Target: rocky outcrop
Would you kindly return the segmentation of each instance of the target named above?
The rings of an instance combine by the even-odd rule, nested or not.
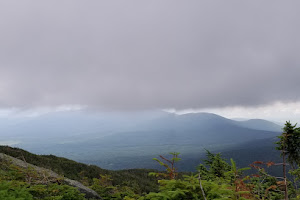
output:
[[[86,198],[102,199],[101,198],[94,190],[93,190],[85,186],[79,182],[74,180],[69,179],[61,176],[51,170],[43,168],[33,165],[21,160],[7,155],[2,153],[0,153],[0,160],[3,160],[11,162],[13,164],[22,168],[29,168],[35,170],[38,174],[43,175],[47,174],[48,179],[62,180],[64,183],[70,186],[77,187],[80,192],[85,194]]]

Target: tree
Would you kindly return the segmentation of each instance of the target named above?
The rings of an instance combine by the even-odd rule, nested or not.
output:
[[[286,122],[286,123],[283,129],[283,133],[277,138],[281,139],[277,142],[276,141],[277,146],[276,149],[281,151],[281,156],[283,160],[282,164],[283,166],[283,175],[285,190],[285,199],[288,199],[288,188],[287,183],[286,170],[287,162],[288,162],[293,170],[296,170],[299,165],[300,161],[300,129],[296,128],[297,124],[293,125],[289,122]],[[295,184],[296,188],[297,184]]]
[[[300,160],[300,128],[296,128],[297,124],[293,125],[289,122],[286,122],[286,123],[283,129],[283,133],[279,136],[277,137],[281,140],[275,143],[279,146],[277,146],[277,149],[281,151],[281,156],[285,155],[289,164],[290,164],[293,169],[296,169],[297,166],[299,166]]]
[[[252,168],[244,168],[238,169],[234,160],[231,157],[231,170],[225,173],[226,175],[230,177],[232,184],[234,188],[233,188],[235,199],[240,199],[243,197],[247,199],[250,198],[252,198],[252,196],[250,193],[250,189],[246,184],[244,181],[245,180],[248,178],[242,179],[244,178],[241,178],[243,171],[251,169]]]
[[[168,159],[161,155],[159,157],[162,159],[160,160],[156,158],[153,158],[153,160],[157,161],[161,166],[165,167],[167,173],[158,173],[152,172],[148,174],[153,175],[157,177],[159,176],[168,177],[171,179],[175,179],[177,175],[178,174],[177,169],[175,166],[176,163],[182,159],[178,157],[180,153],[176,152],[171,152],[168,154],[172,155],[172,158],[170,159]]]
[[[226,172],[231,170],[231,167],[221,155],[220,153],[214,154],[207,150],[206,151],[206,155],[207,159],[204,160],[204,162],[205,166],[201,164],[201,165],[198,166],[198,168],[206,179],[213,179],[217,177],[220,178],[225,178],[225,174]]]

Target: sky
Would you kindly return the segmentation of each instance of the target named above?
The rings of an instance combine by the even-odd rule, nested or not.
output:
[[[228,117],[265,118],[277,120],[291,119],[300,121],[300,94],[299,90],[300,80],[300,22],[299,1],[259,0],[245,1],[235,0],[197,1],[158,0],[146,1],[137,0],[117,1],[80,0],[48,1],[29,0],[19,1],[0,1],[0,115],[5,116],[19,109],[37,111],[45,109],[51,110],[87,108],[98,110],[116,110],[120,111],[135,110],[168,109],[178,113],[208,111],[218,113]]]

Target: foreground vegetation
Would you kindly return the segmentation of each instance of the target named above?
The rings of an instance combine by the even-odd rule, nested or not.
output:
[[[97,166],[80,163],[65,158],[59,157],[52,155],[36,155],[18,148],[14,148],[6,146],[0,146],[0,152],[22,160],[26,160],[28,163],[48,169],[68,178],[82,182],[85,185],[89,185],[93,184],[93,178],[100,178],[100,175],[104,175],[110,177],[112,185],[118,185],[132,187],[137,194],[147,193],[151,191],[158,191],[158,186],[156,177],[149,177],[148,174],[154,170],[147,169],[132,169],[120,170],[116,171],[103,169]]]
[[[0,152],[10,155],[17,158],[21,158],[27,162],[50,169],[66,177],[77,180],[95,191],[104,199],[147,200],[152,199],[157,200],[204,199],[259,199],[263,200],[270,199],[300,199],[299,183],[300,177],[300,129],[288,122],[287,121],[277,144],[277,148],[282,157],[282,163],[275,163],[271,161],[255,161],[246,168],[238,168],[234,160],[227,161],[222,157],[220,153],[214,154],[207,150],[206,159],[197,168],[196,173],[178,173],[176,166],[179,161],[180,163],[179,153],[173,152],[167,157],[163,156],[153,159],[159,164],[165,168],[164,172],[143,169],[137,170],[131,170],[111,171],[102,169],[96,166],[91,166],[75,162],[67,159],[54,156],[41,156],[35,155],[17,148],[5,147],[0,147]],[[46,200],[81,199],[83,200],[87,198],[75,188],[66,185],[57,180],[49,180],[45,181],[45,177],[42,177],[32,170],[18,167],[9,162],[1,161],[0,176],[0,199],[16,199],[21,200],[42,199]],[[273,167],[281,167],[283,172],[281,177],[275,177],[267,173],[266,169]]]

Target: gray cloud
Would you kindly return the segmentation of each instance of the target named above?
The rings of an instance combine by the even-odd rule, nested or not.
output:
[[[299,1],[210,1],[157,1],[92,1],[66,1],[0,1],[0,107],[22,107],[55,106],[70,104],[77,104],[109,109],[194,108],[217,107],[237,105],[246,106],[266,104],[278,101],[299,101],[300,69],[300,24]]]

